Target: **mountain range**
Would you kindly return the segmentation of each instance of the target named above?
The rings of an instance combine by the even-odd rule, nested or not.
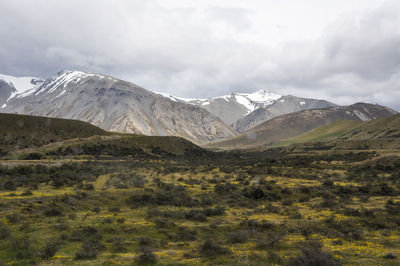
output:
[[[19,78],[7,75],[0,75],[0,112],[80,120],[88,122],[105,130],[111,131],[150,135],[169,136],[180,136],[198,144],[217,143],[227,146],[222,143],[234,143],[236,147],[244,135],[247,140],[242,144],[248,147],[248,137],[267,128],[277,127],[268,134],[279,134],[279,139],[292,137],[323,124],[342,119],[358,120],[362,121],[384,117],[397,112],[381,106],[365,105],[360,109],[356,106],[350,107],[341,107],[333,103],[323,100],[302,98],[290,95],[281,95],[266,90],[262,90],[251,93],[232,93],[227,95],[204,99],[183,98],[164,93],[158,93],[147,90],[133,83],[121,80],[110,76],[69,70],[65,70],[57,73],[47,79],[32,77],[25,77]],[[278,138],[266,137],[262,142],[267,143]],[[301,121],[305,123],[300,128],[295,125]],[[291,124],[293,119],[299,119],[295,124]],[[324,113],[324,118],[320,119],[320,112]],[[308,117],[305,122],[302,115]],[[259,145],[256,141],[250,145]],[[304,110],[317,110],[307,112]]]
[[[178,97],[165,93],[159,93],[162,95],[174,101],[196,105],[205,109],[217,116],[223,121],[229,125],[233,125],[235,123],[241,118],[260,108],[269,106],[276,102],[282,96],[266,90],[261,90],[253,93],[232,93],[228,95],[219,96],[205,99],[197,98],[184,98]]]
[[[203,143],[213,140],[234,136],[236,132],[217,117],[202,108],[193,105],[176,102],[140,87],[132,83],[124,81],[108,76],[75,71],[63,71],[54,75],[40,84],[9,99],[0,111],[8,113],[14,113],[81,120],[111,131],[163,136],[170,135],[180,136],[198,143]]]
[[[348,106],[337,106],[328,108],[318,109],[304,110],[279,116],[260,124],[233,138],[209,145],[211,146],[228,149],[247,148],[255,148],[264,146],[270,146],[283,140],[298,136],[313,129],[329,124],[339,120],[362,121],[369,121],[381,118],[385,118],[397,114],[397,112],[387,107],[373,104],[359,103]]]

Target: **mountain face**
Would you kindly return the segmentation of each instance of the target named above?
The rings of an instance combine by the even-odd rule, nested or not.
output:
[[[270,145],[282,140],[298,136],[306,132],[323,125],[329,124],[335,121],[340,120],[367,121],[375,119],[389,117],[398,112],[384,106],[361,103],[348,106],[339,106],[322,109],[305,110],[279,116],[263,123],[231,139],[223,141],[213,144],[213,146],[230,149],[241,148],[253,148]]]
[[[389,117],[362,122],[349,120],[339,120],[329,124],[321,126],[296,137],[288,139],[278,143],[279,146],[287,146],[293,144],[320,142],[356,141],[371,140],[387,140],[388,142],[393,144],[393,140],[400,138],[400,113]]]
[[[288,95],[281,97],[268,106],[259,108],[255,110],[249,114],[239,119],[234,125],[235,130],[241,133],[262,123],[269,120],[281,115],[295,112],[303,110],[314,109],[319,109],[332,107],[337,105],[324,100],[311,99],[295,97],[295,96]]]
[[[25,92],[34,88],[38,86],[44,82],[42,79],[34,77],[15,77],[7,75],[0,74],[0,107],[4,108],[7,104],[7,102],[13,98],[18,94],[25,93]]]
[[[229,125],[232,125],[239,119],[259,108],[266,107],[274,103],[274,102],[282,96],[266,90],[261,90],[254,93],[233,93],[229,95],[220,96],[206,99],[199,99],[183,98],[164,93],[158,93],[176,102],[186,103],[199,106],[207,110]]]
[[[0,109],[1,112],[25,114],[51,117],[75,119],[85,121],[102,128],[106,130],[151,135],[169,135],[180,136],[198,143],[202,143],[234,136],[236,132],[218,118],[207,111],[197,106],[174,101],[144,89],[132,83],[124,81],[108,76],[75,71],[63,71],[58,73],[32,89],[16,95],[8,101],[6,106]]]

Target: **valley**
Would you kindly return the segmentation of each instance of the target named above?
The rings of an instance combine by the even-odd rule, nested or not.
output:
[[[60,265],[102,266],[125,265],[146,266],[199,265],[222,266],[339,266],[343,265],[400,266],[400,0],[279,1],[193,1],[170,0],[141,1],[1,0],[0,7],[0,266],[56,266]]]
[[[297,265],[316,261],[322,265],[356,264],[369,265],[396,265],[400,263],[400,233],[398,229],[400,224],[400,144],[396,130],[398,116],[367,122],[357,122],[339,126],[332,124],[333,129],[319,128],[312,135],[323,135],[338,128],[343,132],[333,140],[331,136],[322,142],[300,142],[263,150],[243,150],[215,152],[201,148],[184,139],[177,137],[147,136],[107,132],[79,121],[12,115],[0,116],[4,131],[10,136],[1,143],[2,153],[0,161],[0,261],[6,265],[116,265],[169,265],[173,264],[190,265],[202,264],[235,265]],[[47,133],[49,141],[38,143],[32,134],[39,129]],[[13,124],[28,119],[36,123],[24,123],[23,131]],[[70,133],[61,127],[70,124]],[[364,137],[350,138],[356,134]],[[316,137],[301,137],[308,140]]]

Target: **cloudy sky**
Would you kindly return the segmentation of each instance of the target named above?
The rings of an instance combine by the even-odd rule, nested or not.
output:
[[[327,99],[340,104],[348,104],[358,101],[377,102],[400,110],[400,0],[337,0],[333,1],[309,0],[201,0],[114,0],[56,0],[0,0],[0,73],[21,76],[32,76],[47,77],[63,69],[73,69],[106,74],[131,81],[153,91],[167,92],[184,97],[208,97],[235,92],[250,92],[262,89],[268,89],[281,94]]]

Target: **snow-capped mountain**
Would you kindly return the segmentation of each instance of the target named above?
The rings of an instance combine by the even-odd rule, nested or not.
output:
[[[239,119],[235,122],[234,127],[236,131],[241,133],[262,123],[269,120],[282,115],[304,110],[315,109],[319,109],[337,106],[336,104],[323,100],[304,98],[302,98],[290,95],[286,95],[281,97],[277,99],[271,104],[267,106],[261,107],[257,109],[243,117]]]
[[[233,136],[237,133],[217,117],[202,108],[189,104],[174,101],[144,89],[132,83],[104,75],[67,70],[58,73],[31,89],[18,94],[9,100],[4,108],[0,109],[1,112],[8,112],[53,117],[76,119],[88,122],[107,130],[152,135],[171,135],[180,136],[196,142],[201,143]]]
[[[33,77],[16,77],[8,75],[0,74],[0,107],[4,108],[7,104],[7,102],[18,95],[26,92],[42,84],[44,80],[39,78]]]
[[[234,124],[239,119],[259,108],[266,107],[272,104],[282,96],[266,90],[261,90],[253,93],[232,93],[228,95],[219,96],[206,99],[198,98],[184,98],[178,97],[165,93],[158,93],[161,95],[177,102],[187,103],[199,106],[207,110],[218,117],[226,123],[230,125]]]
[[[230,139],[213,144],[213,147],[217,147],[227,149],[241,148],[242,149],[256,148],[270,146],[277,142],[297,136],[316,128],[340,120],[367,121],[391,116],[398,113],[396,111],[384,106],[375,104],[357,103],[349,106],[338,106],[323,108],[319,108],[303,110],[282,115],[269,120],[249,129],[241,134]],[[285,100],[281,103],[292,101],[296,101],[300,98],[289,96],[278,101]],[[303,106],[307,105],[307,99],[302,99],[301,102],[305,102]],[[313,102],[318,105],[323,103]],[[391,133],[386,131],[385,134]]]

